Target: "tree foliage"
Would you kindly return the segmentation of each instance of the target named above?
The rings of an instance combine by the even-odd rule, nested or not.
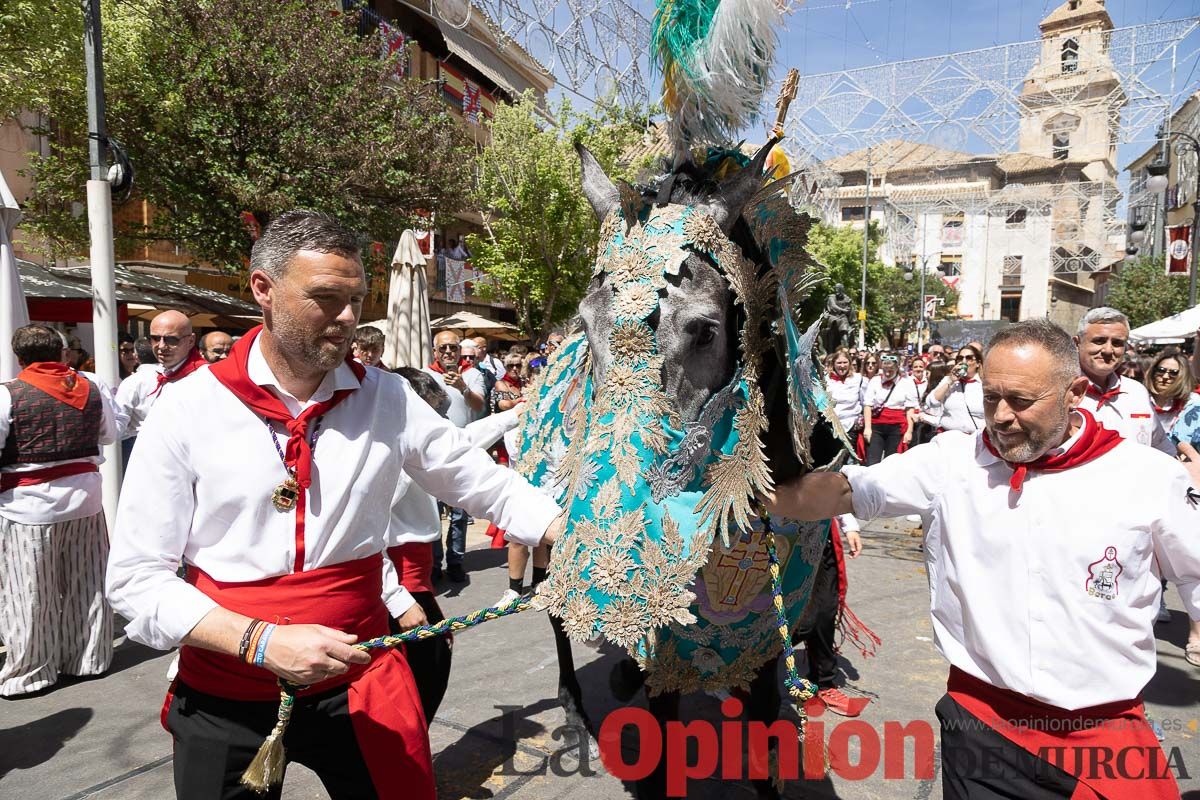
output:
[[[514,106],[498,106],[491,124],[492,145],[479,156],[475,198],[485,217],[485,235],[468,237],[475,267],[489,276],[478,288],[482,296],[510,301],[517,310],[519,325],[532,339],[574,314],[590,280],[598,236],[598,222],[581,189],[580,164],[573,144],[583,142],[613,179],[625,178],[641,165],[619,165],[619,156],[643,134],[645,121],[611,107],[590,115],[577,114],[565,101],[549,123],[531,93],[526,93]]]
[[[327,5],[299,0],[140,0],[113,4],[106,15],[105,44],[109,134],[124,143],[137,170],[137,189],[160,210],[150,227],[126,226],[117,236],[174,240],[202,259],[236,268],[245,263],[252,240],[241,214],[249,211],[260,225],[281,211],[299,207],[324,211],[376,239],[387,240],[413,224],[416,211],[449,212],[462,208],[469,188],[471,150],[464,130],[449,114],[434,84],[391,78],[396,62],[381,59],[378,39],[357,36],[357,15],[330,14]],[[36,201],[28,222],[59,250],[76,250],[86,239],[86,230],[64,210],[81,197],[86,175],[83,97],[70,91],[47,107],[56,125],[48,157],[35,160]]]
[[[893,347],[903,346],[909,334],[915,331],[920,312],[919,301],[919,273],[910,281],[904,280],[905,270],[887,266],[877,259],[883,233],[877,223],[871,222],[868,243],[866,341],[868,345],[886,340]],[[860,229],[815,223],[810,230],[808,246],[826,280],[815,288],[804,309],[806,317],[813,318],[825,308],[826,299],[840,282],[853,301],[856,311],[861,308],[863,234]],[[931,271],[926,276],[925,291],[927,295],[935,294],[944,299],[935,318],[947,318],[956,315],[957,293]]]
[[[83,25],[80,2],[76,0],[5,0],[0,5],[0,118],[15,118],[21,111],[45,112],[63,102],[64,98],[76,101],[83,96],[85,78],[83,66]]]
[[[1128,316],[1131,327],[1138,327],[1179,312],[1188,307],[1188,296],[1189,280],[1187,275],[1166,275],[1163,258],[1159,257],[1143,257],[1130,264],[1125,264],[1110,281],[1106,304],[1120,310]]]

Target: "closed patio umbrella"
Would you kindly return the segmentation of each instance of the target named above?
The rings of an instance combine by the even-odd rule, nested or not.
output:
[[[422,367],[432,362],[432,347],[425,257],[421,252],[413,230],[404,230],[392,260],[389,284],[387,317],[382,327],[385,337],[384,363],[393,367],[405,366]]]
[[[0,382],[14,379],[20,370],[11,347],[12,333],[18,328],[30,323],[29,316],[12,245],[12,235],[22,215],[21,211],[2,174],[0,174]]]

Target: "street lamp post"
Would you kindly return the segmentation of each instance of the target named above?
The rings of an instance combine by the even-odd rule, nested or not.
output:
[[[858,349],[861,350],[865,348],[865,329],[867,293],[867,276],[870,214],[870,195],[871,171],[870,148],[867,152],[867,162],[865,170],[865,196],[862,261],[859,318]]]
[[[1198,160],[1196,174],[1196,184],[1193,191],[1193,218],[1190,232],[1191,252],[1191,259],[1189,267],[1189,308],[1197,305],[1198,275],[1197,262],[1200,258],[1200,236],[1197,231],[1200,227],[1200,140],[1188,133],[1169,130],[1162,134],[1164,141],[1168,141],[1173,137],[1183,140]],[[1147,189],[1157,194],[1166,190],[1169,181],[1165,169],[1148,170],[1152,174],[1147,180]],[[1167,259],[1170,253],[1164,253]]]

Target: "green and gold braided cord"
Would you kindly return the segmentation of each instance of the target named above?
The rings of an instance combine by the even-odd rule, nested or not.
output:
[[[816,695],[816,689],[812,683],[800,677],[796,668],[795,649],[791,639],[790,625],[784,604],[780,566],[775,546],[775,537],[769,517],[764,511],[760,513],[763,521],[771,581],[771,590],[777,625],[781,639],[786,669],[785,684],[793,701],[797,713],[803,723],[806,719],[804,703]]]

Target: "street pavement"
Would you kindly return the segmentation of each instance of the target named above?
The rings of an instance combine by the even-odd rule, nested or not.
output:
[[[630,787],[608,774],[598,758],[584,755],[557,702],[557,674],[554,640],[544,615],[532,612],[485,624],[456,638],[450,689],[430,732],[441,800],[517,798],[543,800],[631,797]],[[817,722],[824,724],[823,740],[849,741],[848,762],[827,778],[787,783],[784,797],[919,800],[942,797],[935,750],[925,773],[914,762],[914,742],[892,738],[897,724],[937,732],[932,708],[944,690],[947,667],[931,643],[926,581],[919,536],[902,521],[885,521],[867,528],[862,556],[849,564],[849,606],[884,640],[877,657],[865,660],[848,644],[841,654],[847,693],[871,699],[857,727],[829,714],[810,722],[810,738]],[[170,657],[121,639],[112,669],[102,678],[64,681],[51,691],[28,699],[0,700],[0,798],[156,800],[173,796],[170,739],[158,724]],[[1180,781],[1185,797],[1200,800],[1199,673],[1183,659],[1188,623],[1174,588],[1167,595],[1174,619],[1158,626],[1159,672],[1144,692],[1149,712],[1166,728],[1165,747],[1188,775]],[[494,603],[506,586],[505,551],[491,550],[478,522],[470,528],[467,585],[442,583],[440,602],[447,615],[463,613]],[[577,645],[574,650],[588,714],[597,723],[620,705],[607,687],[618,653]],[[686,796],[703,800],[755,798],[749,782],[714,778],[690,781]],[[283,795],[290,800],[315,800],[328,797],[313,774],[296,764],[288,769]],[[898,743],[906,749],[902,777],[887,777],[883,765],[875,769],[871,744],[882,739],[884,752]],[[723,721],[719,698],[702,695],[684,699],[683,719]],[[627,736],[621,751],[630,763],[639,755]],[[864,776],[851,774],[865,756]],[[1003,602],[1004,587],[997,587],[997,602]],[[641,694],[632,702],[645,707]]]

